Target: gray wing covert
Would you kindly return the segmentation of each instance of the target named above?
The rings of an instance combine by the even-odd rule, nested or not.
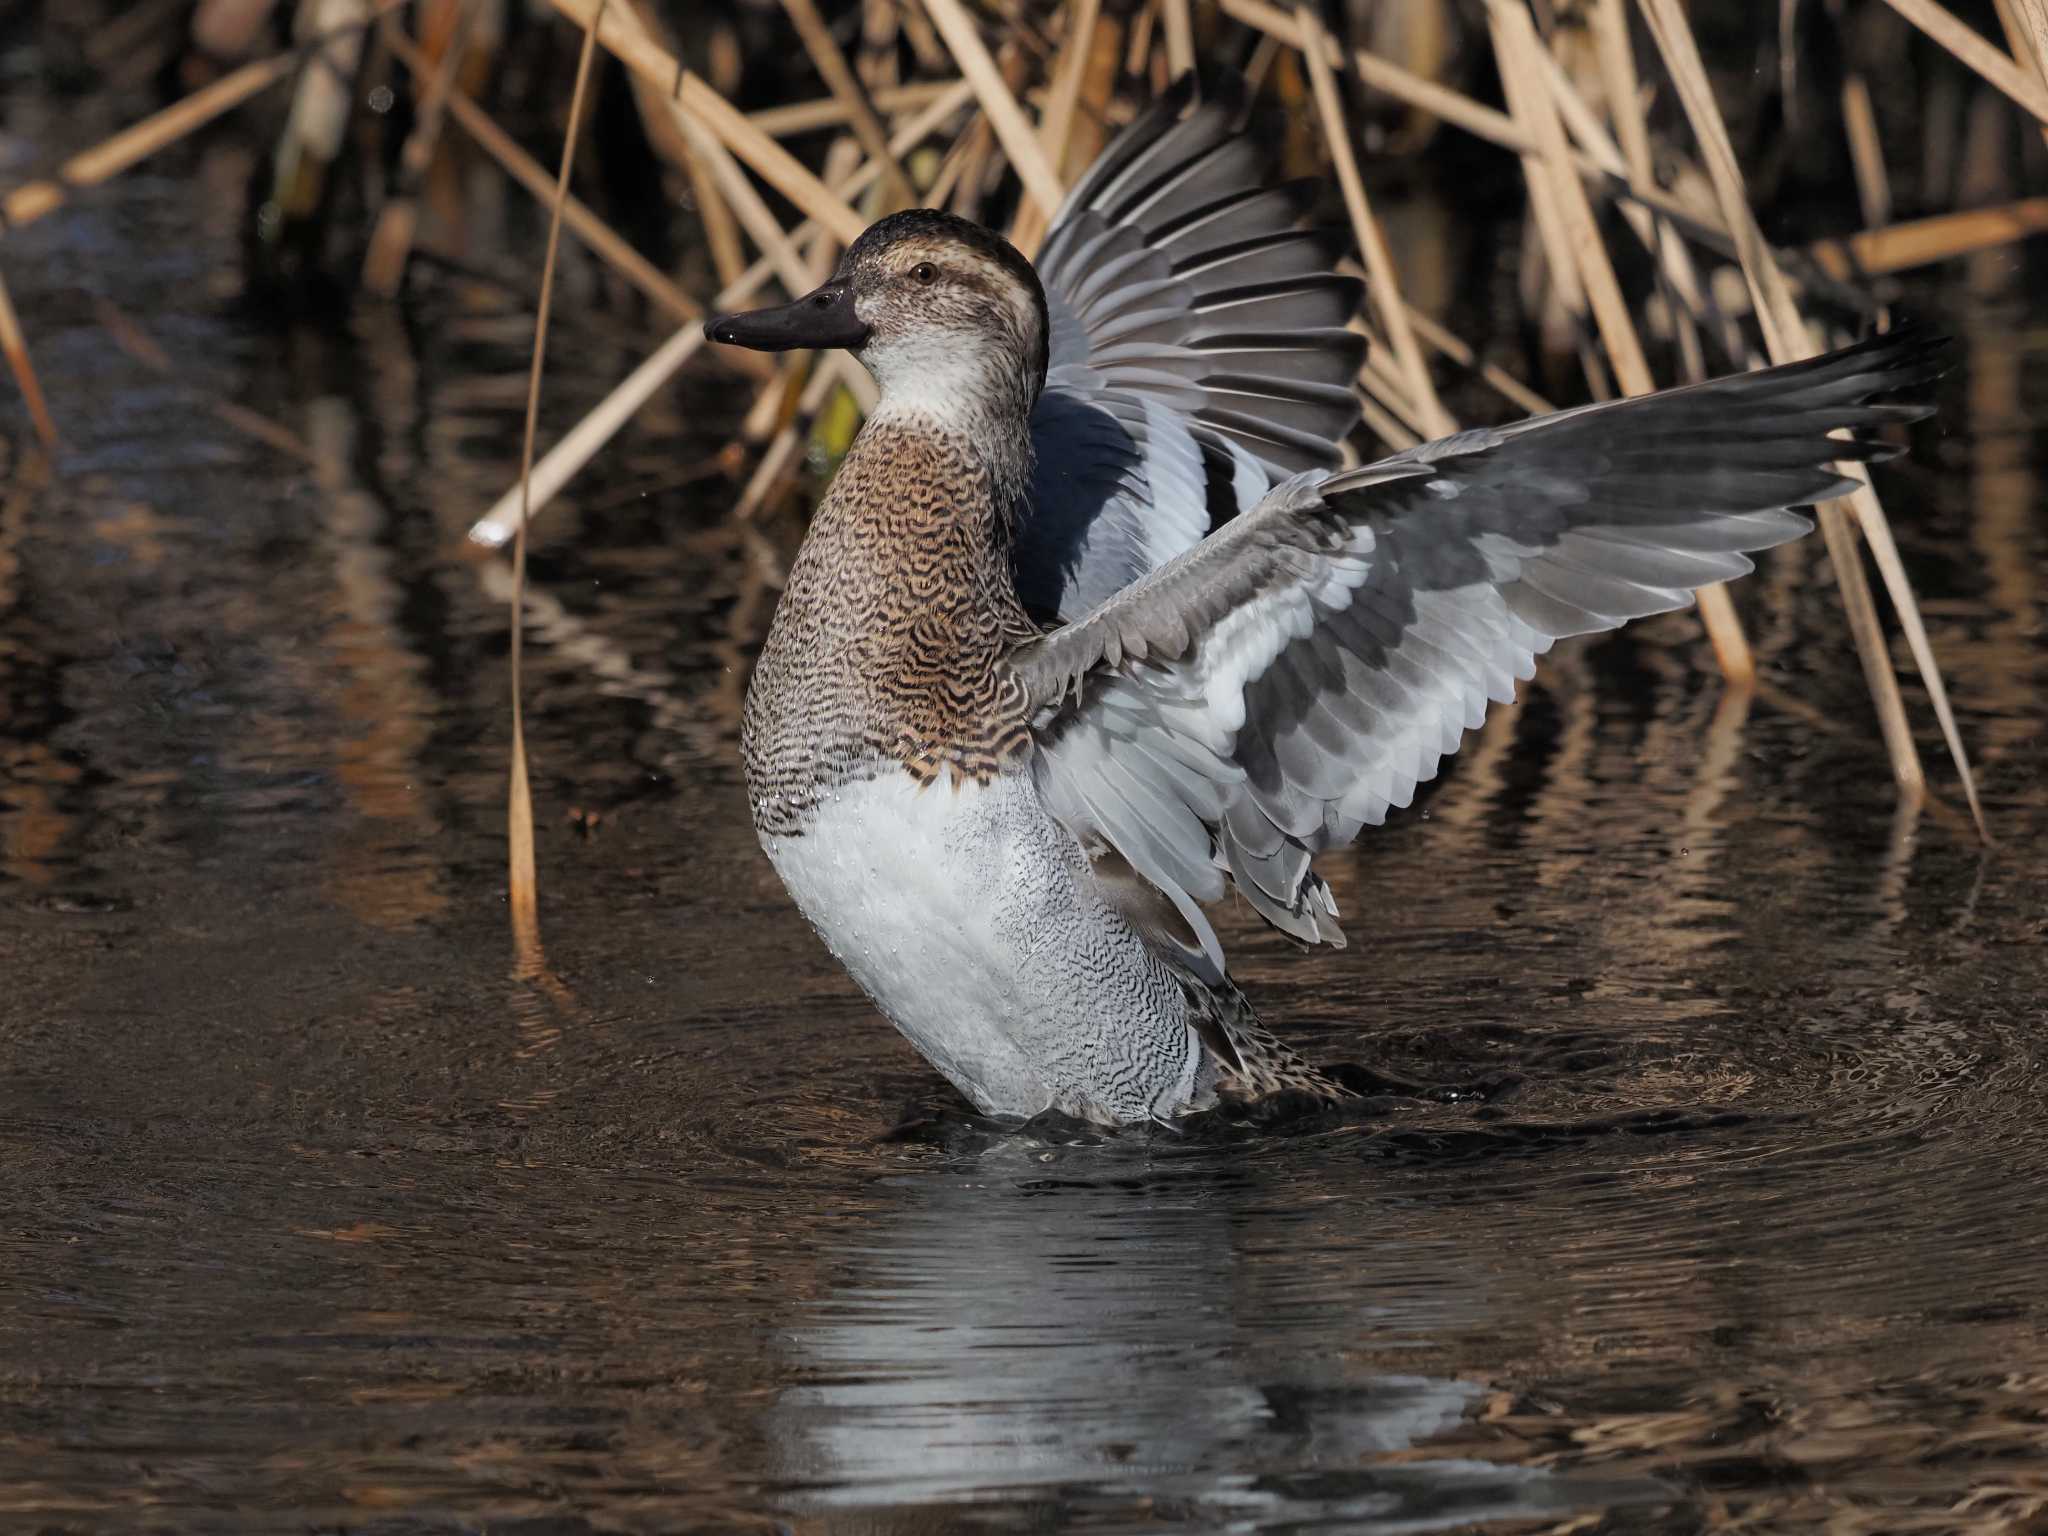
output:
[[[1047,806],[1085,842],[1109,844],[1177,904],[1218,972],[1222,953],[1197,907],[1235,886],[1271,923],[1305,941],[1342,942],[1327,889],[1309,868],[1312,857],[1405,805],[1494,702],[1505,702],[1555,640],[1688,605],[1695,588],[1749,572],[1747,553],[1790,540],[1812,526],[1790,509],[1846,490],[1836,463],[1890,456],[1876,429],[1927,415],[1926,388],[1941,369],[1940,342],[1898,333],[1810,361],[1457,435],[1356,470],[1302,474],[1273,489],[1258,506],[1077,622],[1022,647],[1012,659],[1038,711],[1037,775]]]
[[[1016,554],[1019,593],[1032,611],[1071,622],[1257,501],[1279,475],[1340,463],[1341,444],[1360,414],[1350,385],[1364,342],[1345,327],[1356,306],[1359,285],[1330,271],[1343,239],[1338,232],[1298,227],[1309,196],[1301,186],[1272,186],[1262,154],[1238,129],[1229,99],[1194,104],[1193,79],[1183,79],[1116,139],[1069,194],[1035,263],[1046,293],[1051,328],[1048,379],[1032,420],[1036,469]]]

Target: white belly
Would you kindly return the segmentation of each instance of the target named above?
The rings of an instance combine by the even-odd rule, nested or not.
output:
[[[1193,1095],[1200,1052],[1179,984],[1099,892],[1078,844],[1044,813],[1029,778],[1008,775],[987,786],[920,785],[892,766],[876,778],[831,790],[800,837],[763,837],[763,845],[792,895],[838,960],[912,1043],[985,1113],[1027,1117],[1051,1108],[1099,1120],[1130,1121],[1171,1114]]]

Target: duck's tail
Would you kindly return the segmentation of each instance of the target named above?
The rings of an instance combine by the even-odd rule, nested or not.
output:
[[[1212,1060],[1214,1093],[1225,1099],[1246,1103],[1282,1093],[1297,1093],[1328,1102],[1352,1099],[1355,1094],[1298,1054],[1259,1022],[1250,1004],[1238,986],[1227,975],[1216,985],[1188,976],[1183,977],[1194,1025]]]

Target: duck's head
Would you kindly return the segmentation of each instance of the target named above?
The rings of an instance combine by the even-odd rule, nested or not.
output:
[[[840,347],[852,350],[880,385],[884,409],[929,409],[948,419],[995,410],[1028,414],[1044,384],[1048,352],[1048,315],[1042,287],[1028,260],[1002,237],[966,219],[937,210],[913,209],[884,217],[849,246],[830,281],[789,305],[715,317],[706,324],[711,340],[761,350]]]

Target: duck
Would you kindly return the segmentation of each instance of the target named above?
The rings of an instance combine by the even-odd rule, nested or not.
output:
[[[845,348],[871,373],[880,397],[832,477],[791,565],[745,698],[740,741],[755,832],[796,907],[879,1011],[982,1115],[1017,1123],[1052,1112],[1104,1126],[1166,1125],[1216,1106],[1295,1094],[1336,1102],[1348,1090],[1265,1028],[1231,974],[1207,908],[1233,894],[1304,948],[1345,945],[1336,900],[1312,863],[1400,809],[1558,640],[1687,606],[1697,588],[1747,574],[1751,555],[1811,530],[1799,508],[1850,490],[1842,465],[1893,453],[1882,429],[1926,416],[1940,348],[1921,332],[1895,332],[1810,360],[1472,430],[1346,468],[1343,443],[1358,421],[1359,283],[1334,271],[1346,234],[1308,218],[1315,188],[1275,181],[1230,97],[1179,83],[1132,121],[1070,190],[1033,262],[989,228],[921,207],[882,217],[849,245],[829,280],[791,304],[710,318],[712,341],[762,350]]]

